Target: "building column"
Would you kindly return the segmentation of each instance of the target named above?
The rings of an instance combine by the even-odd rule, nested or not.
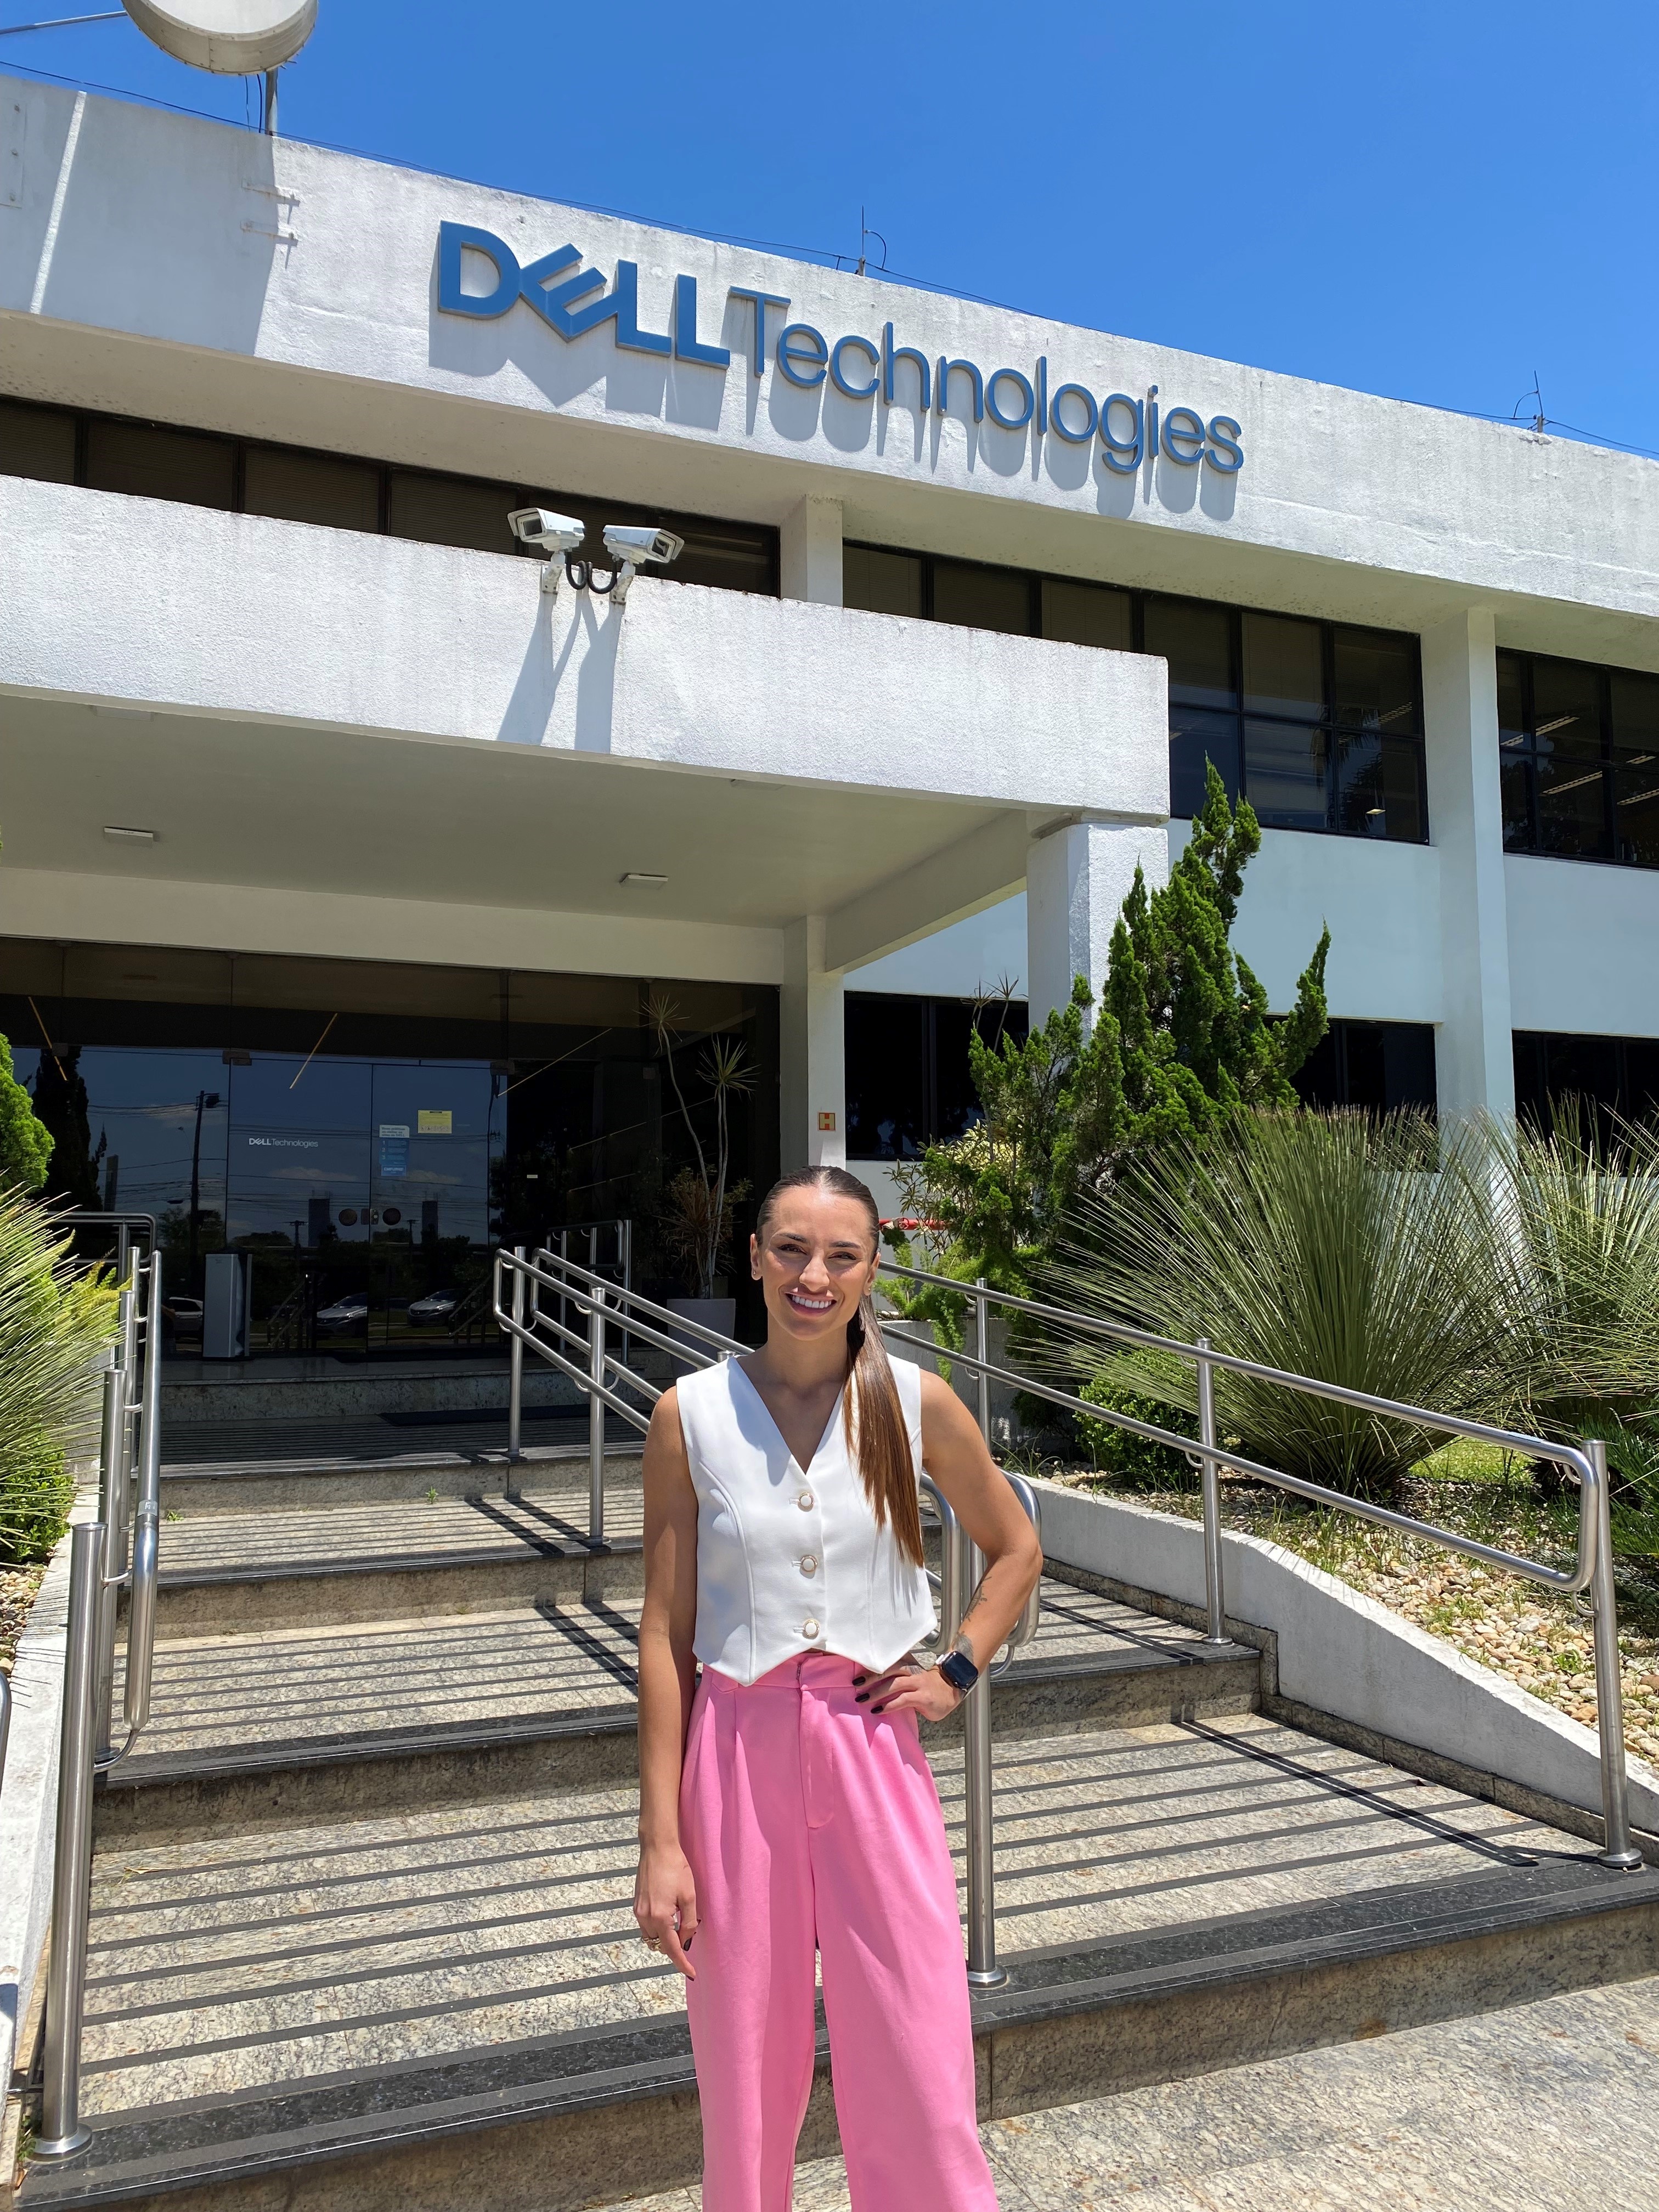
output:
[[[782,522],[780,535],[780,593],[785,598],[839,606],[843,604],[842,556],[842,508],[840,501],[811,495],[801,499]]]
[[[785,1174],[808,1164],[846,1165],[844,975],[824,969],[825,917],[813,915],[790,925],[784,932],[784,970],[781,997],[781,1163]]]
[[[1085,975],[1098,1001],[1108,969],[1111,935],[1139,865],[1152,890],[1167,882],[1170,865],[1167,824],[1087,820],[1066,823],[1031,842],[1027,865],[1027,981],[1030,1026],[1037,1029],[1051,1010],[1068,1004],[1075,975]]]
[[[1436,1033],[1437,1086],[1439,1113],[1455,1119],[1483,1109],[1506,1119],[1516,1110],[1493,615],[1488,609],[1474,609],[1445,621],[1420,636],[1425,720],[1428,812],[1431,843],[1440,851],[1443,1015]]]

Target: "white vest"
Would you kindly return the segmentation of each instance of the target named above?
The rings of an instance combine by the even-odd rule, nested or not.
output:
[[[906,1559],[889,1527],[878,1527],[846,1443],[842,1401],[839,1398],[809,1468],[798,1467],[755,1385],[735,1358],[682,1377],[675,1386],[682,1429],[698,1503],[697,1603],[694,1649],[698,1660],[745,1686],[791,1657],[828,1650],[878,1670],[900,1660],[937,1625],[926,1571]],[[921,1370],[913,1362],[895,1359],[893,1368],[915,1467],[921,1468]]]

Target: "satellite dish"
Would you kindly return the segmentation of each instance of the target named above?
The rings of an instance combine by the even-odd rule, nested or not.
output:
[[[246,76],[274,70],[291,60],[310,36],[315,23],[318,0],[123,0],[127,13],[144,34],[170,56],[189,65],[216,73]]]

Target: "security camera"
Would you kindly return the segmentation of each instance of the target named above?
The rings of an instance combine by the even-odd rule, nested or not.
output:
[[[684,540],[668,530],[649,526],[610,525],[605,527],[603,535],[605,550],[617,566],[611,595],[618,607],[624,603],[629,586],[641,568],[646,564],[666,564],[676,559],[684,549]]]
[[[514,535],[521,543],[544,549],[550,556],[542,576],[542,591],[556,595],[562,562],[560,556],[568,556],[578,550],[586,538],[586,525],[580,520],[533,507],[511,512],[507,519]]]

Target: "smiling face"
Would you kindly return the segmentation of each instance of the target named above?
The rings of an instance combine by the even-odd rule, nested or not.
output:
[[[751,1237],[751,1273],[763,1285],[770,1326],[783,1335],[800,1341],[844,1332],[875,1276],[878,1255],[867,1209],[856,1200],[814,1186],[784,1190],[775,1200],[762,1235]]]

